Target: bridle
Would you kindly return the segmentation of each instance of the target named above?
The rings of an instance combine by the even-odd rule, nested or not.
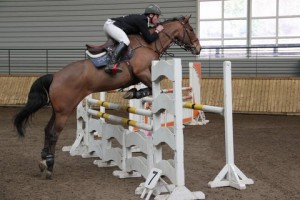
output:
[[[193,32],[193,29],[187,26],[187,23],[183,22],[185,21],[180,20],[179,21],[182,25],[185,31],[184,30],[183,35],[184,33],[182,41],[177,40],[179,39],[174,40],[174,43],[179,46],[186,51],[192,51],[190,52],[196,51],[196,45],[195,47],[194,43],[199,41],[197,37],[193,39],[192,38],[191,32]],[[186,35],[188,36],[190,43],[191,44],[186,44],[183,42],[185,39]]]
[[[184,31],[183,34],[182,41],[176,39],[163,30],[158,34],[163,34],[167,36],[168,39],[169,37],[170,43],[167,43],[167,45],[164,45],[161,39],[162,38],[157,39],[154,44],[155,46],[153,50],[153,48],[142,45],[141,41],[139,41],[140,45],[141,46],[134,48],[145,47],[150,49],[159,55],[160,57],[166,54],[172,57],[175,55],[167,52],[167,49],[171,46],[175,44],[186,51],[190,51],[193,52],[197,50],[195,44],[193,43],[199,41],[198,38],[192,39],[192,32],[193,32],[192,28],[188,26],[188,23],[185,23],[183,18],[177,19],[183,27]],[[187,36],[190,43],[191,44],[186,44],[183,42]],[[173,22],[171,21],[166,21],[169,22]],[[160,49],[159,47],[160,45]]]
[[[192,39],[193,38],[192,35],[193,30],[189,27],[187,23],[186,23],[180,18],[178,20],[183,27],[184,31],[183,34],[182,41],[179,40],[174,38],[164,31],[159,32],[164,34],[172,41],[166,46],[164,46],[160,38],[156,41],[155,42],[155,49],[154,51],[161,56],[163,56],[165,53],[171,56],[174,54],[167,53],[166,50],[171,46],[174,44],[178,45],[180,48],[186,50],[184,51],[189,51],[193,52],[196,51],[196,46],[193,44],[198,41],[199,41],[198,38]],[[190,42],[190,44],[188,44],[184,43],[186,37],[188,37],[188,39]],[[161,47],[160,50],[158,49],[157,44],[159,42]]]

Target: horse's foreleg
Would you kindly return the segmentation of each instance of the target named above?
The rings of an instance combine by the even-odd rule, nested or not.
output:
[[[139,99],[148,96],[152,95],[152,86],[151,75],[150,70],[145,70],[144,72],[140,74],[136,74],[136,76],[141,82],[147,86],[147,88],[145,88],[138,90],[134,88],[125,93],[125,96],[124,94],[123,98],[128,99]]]
[[[133,88],[126,92],[123,96],[124,99],[140,99],[144,97],[152,95],[152,88],[146,87],[148,88],[145,88],[138,90],[135,88]]]

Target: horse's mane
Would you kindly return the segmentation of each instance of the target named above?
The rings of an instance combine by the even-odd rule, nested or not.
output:
[[[184,20],[185,18],[185,16],[181,15],[179,16],[166,19],[164,19],[164,21],[157,24],[158,25],[164,25],[168,23],[176,21],[180,21],[180,22]],[[142,36],[139,34],[134,34],[132,35],[131,36],[142,38],[140,39],[144,40]],[[153,26],[148,28],[150,29],[148,30],[153,30],[151,31],[155,30],[156,26]]]
[[[181,16],[169,18],[168,19],[164,19],[164,21],[157,24],[158,25],[164,25],[170,22],[178,21],[182,21],[186,18],[185,17],[181,15]],[[156,26],[153,26],[149,28],[150,30],[156,28]]]
[[[162,22],[158,24],[161,24],[162,25],[167,23],[177,21],[181,21],[185,19],[185,17],[181,15],[181,16],[169,18],[170,19],[166,19]]]

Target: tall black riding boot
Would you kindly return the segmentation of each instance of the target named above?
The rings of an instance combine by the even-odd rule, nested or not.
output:
[[[124,51],[127,47],[126,43],[120,42],[114,51],[112,55],[111,63],[106,66],[105,68],[105,72],[110,74],[114,74],[122,72],[122,69],[119,68],[117,62],[119,60],[121,53],[122,55],[123,49]]]

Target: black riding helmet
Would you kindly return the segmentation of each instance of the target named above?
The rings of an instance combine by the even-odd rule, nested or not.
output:
[[[159,6],[155,4],[151,4],[147,6],[145,10],[144,14],[152,14],[161,15],[161,11]]]

